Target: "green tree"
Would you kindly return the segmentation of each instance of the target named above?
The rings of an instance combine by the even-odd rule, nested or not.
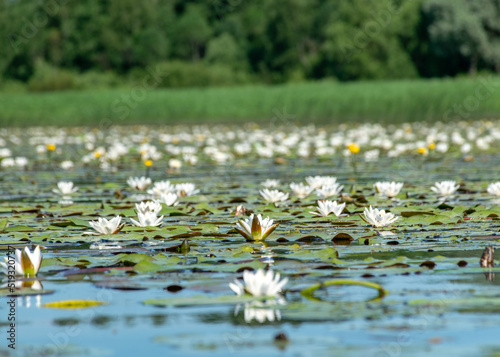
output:
[[[367,0],[356,0],[349,2],[331,0],[324,3],[320,11],[323,15],[321,20],[324,24],[321,34],[322,38],[319,57],[314,74],[317,79],[327,76],[335,77],[343,80],[393,78],[406,78],[416,76],[416,70],[407,51],[401,41],[401,37],[399,32],[398,17],[402,10],[391,1]]]
[[[448,75],[454,75],[461,72],[475,73],[479,68],[500,68],[500,50],[499,45],[500,25],[498,20],[500,16],[500,2],[496,0],[457,0],[453,1],[439,0],[428,0],[423,5],[423,25],[426,30],[428,42],[427,61],[428,69],[423,71],[425,76]]]

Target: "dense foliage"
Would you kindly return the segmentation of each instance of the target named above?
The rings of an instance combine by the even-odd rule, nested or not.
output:
[[[145,68],[160,68],[166,74],[157,85],[161,87],[206,86],[256,82],[278,83],[327,78],[342,80],[403,78],[452,76],[479,71],[500,71],[500,0],[222,0],[203,1],[199,0],[91,0],[79,1],[57,0],[0,0],[0,36],[4,42],[0,49],[0,73],[3,81],[28,83],[30,89],[34,91],[113,86],[144,79]]]

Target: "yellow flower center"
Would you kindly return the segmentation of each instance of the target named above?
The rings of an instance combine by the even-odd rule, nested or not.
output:
[[[146,160],[145,159],[144,164],[146,167],[151,167],[153,165],[153,161],[151,160]]]
[[[56,145],[54,144],[47,144],[46,147],[47,150],[50,151],[55,151],[56,149]]]

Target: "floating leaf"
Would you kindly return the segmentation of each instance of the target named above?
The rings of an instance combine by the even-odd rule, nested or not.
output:
[[[62,300],[64,301],[59,301],[42,304],[41,306],[50,308],[67,309],[80,309],[103,305],[107,304],[107,302],[94,300]]]

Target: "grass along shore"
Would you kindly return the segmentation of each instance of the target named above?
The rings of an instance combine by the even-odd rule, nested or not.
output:
[[[120,124],[229,123],[242,123],[248,121],[285,125],[290,122],[307,123],[314,121],[320,123],[334,123],[350,121],[375,121],[387,123],[399,123],[409,121],[446,121],[500,117],[500,78],[487,75],[473,78],[429,80],[381,81],[343,83],[333,82],[313,82],[272,86],[255,85],[238,87],[174,89],[146,89],[142,87],[88,91],[76,91],[41,93],[0,93],[0,125],[8,126],[54,125],[58,126],[77,125],[100,126]]]

